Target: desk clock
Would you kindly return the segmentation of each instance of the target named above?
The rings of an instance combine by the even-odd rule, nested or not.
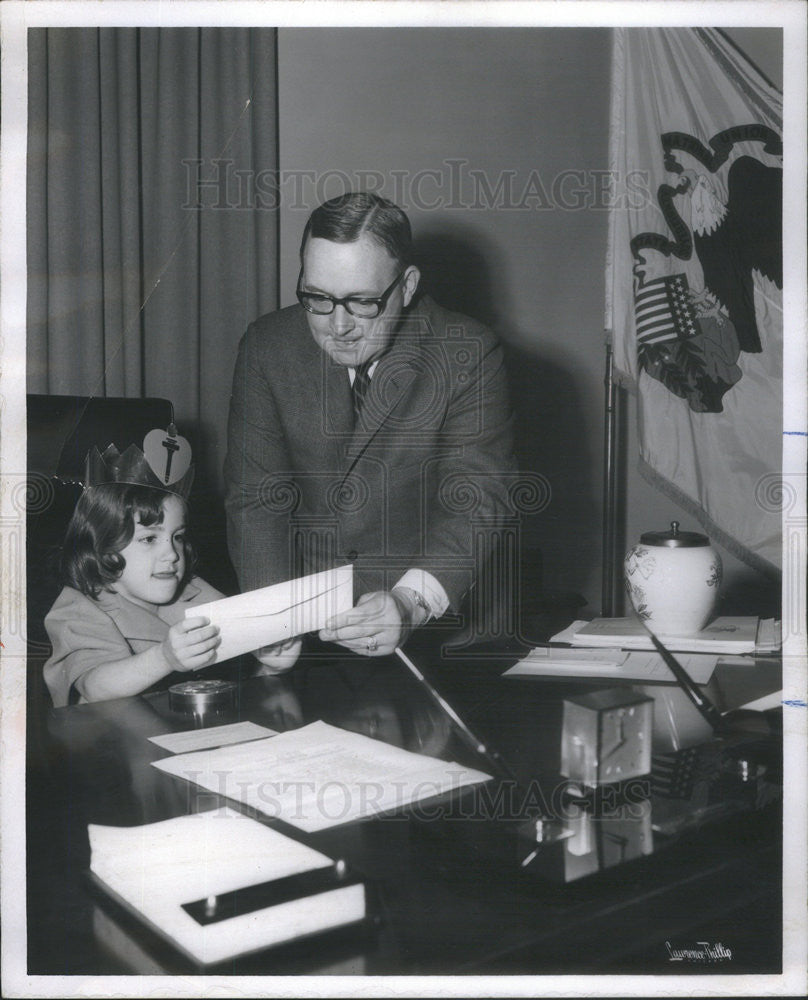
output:
[[[651,769],[651,755],[653,724],[653,698],[631,690],[614,688],[564,699],[561,753],[561,775],[593,788],[605,784],[621,781],[649,773]]]

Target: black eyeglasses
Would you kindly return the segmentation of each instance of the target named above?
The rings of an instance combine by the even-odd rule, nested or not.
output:
[[[319,315],[330,315],[338,305],[342,305],[351,315],[360,318],[376,318],[383,312],[390,296],[406,272],[406,268],[399,274],[388,288],[378,297],[364,297],[350,296],[342,298],[338,298],[325,294],[301,290],[300,284],[302,277],[302,269],[299,277],[296,292],[297,297],[301,305],[311,313]]]

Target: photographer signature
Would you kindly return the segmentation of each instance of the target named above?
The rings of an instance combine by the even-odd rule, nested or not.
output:
[[[680,948],[673,947],[670,942],[665,941],[669,956],[669,961],[674,962],[688,961],[693,962],[705,962],[732,961],[732,951],[719,942],[714,944],[704,941],[696,941],[693,946]]]

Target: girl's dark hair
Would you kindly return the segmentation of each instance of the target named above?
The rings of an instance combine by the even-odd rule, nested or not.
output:
[[[338,243],[353,243],[365,234],[388,252],[401,268],[409,266],[412,256],[412,235],[409,221],[405,213],[395,204],[372,192],[349,192],[325,202],[312,212],[304,230],[300,249],[301,263],[308,238],[322,238]]]
[[[78,501],[66,533],[62,557],[62,574],[65,582],[89,597],[96,598],[101,590],[108,590],[124,569],[125,562],[120,553],[130,542],[134,534],[136,521],[146,526],[163,523],[163,503],[169,494],[151,487],[131,484],[105,484],[86,489]],[[195,555],[186,534],[184,544],[186,561],[185,574],[179,586],[184,585],[192,574]]]

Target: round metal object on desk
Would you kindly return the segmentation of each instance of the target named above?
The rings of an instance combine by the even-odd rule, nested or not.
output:
[[[172,711],[200,716],[209,713],[219,713],[235,708],[236,684],[231,682],[216,680],[192,680],[172,685],[169,689],[169,706]]]

